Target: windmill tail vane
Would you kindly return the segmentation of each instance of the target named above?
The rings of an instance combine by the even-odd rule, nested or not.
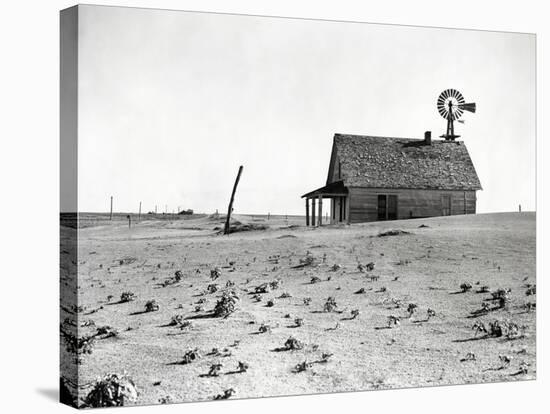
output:
[[[467,103],[461,93],[454,89],[447,89],[440,94],[437,100],[437,109],[441,116],[447,120],[447,129],[446,134],[440,136],[447,141],[453,141],[461,135],[455,135],[454,130],[454,121],[457,120],[464,125],[464,120],[459,119],[465,111],[475,113],[476,111],[476,103]]]

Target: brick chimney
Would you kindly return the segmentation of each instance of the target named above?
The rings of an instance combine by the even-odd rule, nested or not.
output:
[[[425,145],[431,145],[432,141],[431,140],[431,131],[425,131],[424,137],[424,141]]]

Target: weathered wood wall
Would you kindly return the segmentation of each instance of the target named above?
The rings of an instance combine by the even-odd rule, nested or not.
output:
[[[443,215],[442,195],[446,194],[451,196],[451,215],[464,214],[475,214],[476,210],[476,195],[474,191],[439,190],[389,189],[372,189],[366,188],[352,187],[347,189],[349,189],[350,201],[349,205],[350,221],[353,223],[378,220],[378,194],[384,194],[388,195],[392,194],[398,196],[398,219],[402,219],[428,217],[439,216]]]

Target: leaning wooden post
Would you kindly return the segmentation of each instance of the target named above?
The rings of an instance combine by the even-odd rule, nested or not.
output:
[[[111,196],[110,199],[110,220],[112,220],[113,210],[113,196]]]
[[[138,222],[140,222],[141,216],[141,209],[142,203],[140,200],[139,207],[138,218]]]
[[[238,172],[234,185],[232,192],[230,201],[224,230],[224,234],[229,234],[230,228],[230,218],[233,207],[232,208],[235,194],[241,175],[244,166],[240,166]]]
[[[306,226],[309,226],[310,222],[309,211],[309,199],[307,198],[305,199],[306,209]]]

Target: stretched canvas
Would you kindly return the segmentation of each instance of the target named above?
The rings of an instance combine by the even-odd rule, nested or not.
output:
[[[530,34],[103,6],[79,5],[61,11],[61,41],[60,382],[62,402],[80,408],[186,402],[525,380],[536,378],[535,171],[535,34]]]

